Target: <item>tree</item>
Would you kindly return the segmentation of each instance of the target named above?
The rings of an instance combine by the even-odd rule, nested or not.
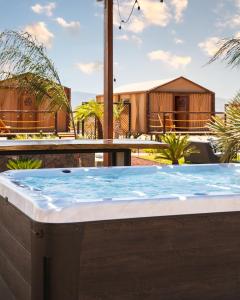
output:
[[[218,139],[216,142],[219,149],[223,152],[222,159],[223,162],[228,162],[235,158],[240,149],[240,92],[230,102],[226,110],[226,120],[223,120],[217,116],[213,118],[209,125],[210,130],[214,132]],[[240,67],[240,38],[233,38],[231,39],[225,39],[219,49],[209,62],[212,63],[219,59],[221,59],[229,65],[233,67]]]
[[[40,169],[42,165],[42,161],[40,160],[33,159],[27,158],[21,158],[19,159],[14,159],[8,160],[7,167],[10,170],[29,169]]]
[[[83,121],[89,118],[90,117],[95,117],[96,119],[97,135],[99,139],[102,139],[103,137],[103,128],[102,124],[103,114],[103,105],[99,103],[94,100],[90,100],[90,101],[81,105],[76,108],[75,116],[75,120],[78,121]]]
[[[28,33],[24,32],[19,32],[9,30],[11,31],[5,31],[0,34],[0,80],[4,80],[8,79],[15,80],[18,82],[20,88],[29,92],[36,96],[36,104],[40,105],[43,101],[47,101],[49,110],[54,110],[56,111],[63,108],[69,113],[72,126],[74,130],[75,138],[77,138],[76,129],[73,116],[73,112],[70,101],[68,99],[57,71],[52,61],[48,58],[45,47],[38,43],[36,39]]]
[[[76,108],[75,117],[75,121],[83,121],[89,118],[90,117],[95,117],[96,119],[97,135],[99,139],[103,139],[103,125],[102,123],[104,111],[102,103],[99,103],[94,100],[90,100],[90,101],[81,105]],[[113,108],[114,120],[115,124],[114,128],[115,132],[115,137],[118,138],[120,133],[120,121],[121,115],[124,109],[124,105],[122,102],[118,102],[120,103],[115,104]]]
[[[113,107],[114,123],[114,128],[115,138],[119,138],[121,127],[121,116],[123,112],[125,107],[123,102],[120,102],[116,104]]]
[[[230,103],[226,109],[226,115],[225,119],[221,119],[221,118],[217,116],[213,117],[209,124],[209,128],[218,138],[216,141],[217,146],[222,153],[221,162],[229,162],[237,157],[237,153],[239,152],[240,148],[240,94],[238,94]]]
[[[193,148],[190,144],[189,139],[187,135],[183,136],[178,135],[175,133],[169,133],[162,136],[161,141],[166,143],[170,146],[169,147],[165,149],[160,149],[159,148],[157,157],[164,159],[169,160],[173,163],[171,164],[177,165],[179,164],[179,160],[183,158],[187,158],[189,156],[193,153],[198,153],[198,152],[194,146]]]

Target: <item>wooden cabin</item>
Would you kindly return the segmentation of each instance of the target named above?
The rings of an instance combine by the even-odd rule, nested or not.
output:
[[[204,131],[207,123],[215,111],[215,93],[200,85],[184,77],[179,77],[179,78],[168,80],[162,80],[132,84],[131,84],[114,89],[114,102],[124,101],[126,103],[130,103],[131,107],[131,133],[148,134],[160,133],[164,131],[178,131],[182,132],[199,131]],[[99,94],[96,98],[98,102],[103,102],[103,96]]]
[[[40,105],[36,105],[35,96],[20,88],[17,79],[16,79],[11,79],[0,81],[0,114],[1,126],[0,132],[20,133],[45,132],[65,132],[69,130],[69,115],[63,110],[55,112],[53,111],[49,112],[47,100],[42,102]],[[65,92],[70,102],[71,100],[71,89],[66,87],[65,88]],[[6,130],[2,127],[6,126]]]

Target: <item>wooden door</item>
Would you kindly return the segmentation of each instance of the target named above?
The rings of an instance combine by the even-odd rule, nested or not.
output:
[[[175,115],[174,120],[175,118],[175,123],[176,131],[187,131],[188,129],[188,121],[189,117],[187,111],[188,113],[189,103],[189,97],[185,95],[178,95],[174,97],[175,113],[176,111]]]

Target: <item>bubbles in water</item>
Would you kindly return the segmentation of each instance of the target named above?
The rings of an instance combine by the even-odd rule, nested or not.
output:
[[[188,196],[199,196],[240,194],[240,174],[237,167],[228,167],[217,165],[215,166],[207,166],[169,167],[159,168],[155,167],[143,168],[102,169],[97,169],[63,170],[60,174],[57,171],[35,172],[24,173],[21,177],[15,178],[15,173],[11,173],[12,182],[27,190],[31,196],[41,208],[50,208],[57,209],[71,206],[75,203],[86,202],[126,200],[162,199],[167,198],[176,198],[182,201],[186,200]],[[63,173],[70,174],[66,177]]]

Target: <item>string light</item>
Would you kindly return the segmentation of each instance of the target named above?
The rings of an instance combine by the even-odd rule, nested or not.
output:
[[[141,10],[141,6],[140,5],[139,0],[134,0],[134,2],[131,9],[129,14],[127,18],[125,19],[122,17],[119,0],[115,0],[117,1],[117,5],[118,13],[120,21],[119,30],[123,29],[122,28],[122,24],[126,24],[130,21],[134,11],[134,10],[137,5],[137,10],[139,11]],[[116,77],[114,77],[113,80],[114,84],[117,81]],[[163,4],[164,0],[159,0],[161,4],[162,2]]]
[[[134,2],[131,9],[129,14],[127,18],[124,19],[122,16],[120,7],[120,3],[118,2],[121,0],[117,0],[117,3],[118,13],[120,21],[119,30],[123,29],[122,28],[122,25],[123,23],[126,24],[129,22],[133,14],[135,8],[137,5],[137,10],[140,11],[141,9],[141,7],[139,3],[139,0],[134,0]],[[160,3],[163,3],[164,1],[165,0],[160,0]]]
[[[141,8],[139,4],[138,0],[134,0],[134,2],[131,9],[129,14],[127,18],[124,19],[122,16],[120,6],[119,0],[117,0],[117,3],[118,13],[120,21],[119,30],[123,29],[122,28],[122,24],[121,26],[122,23],[127,24],[130,20],[133,14],[135,8],[137,5],[137,9],[140,11]]]

